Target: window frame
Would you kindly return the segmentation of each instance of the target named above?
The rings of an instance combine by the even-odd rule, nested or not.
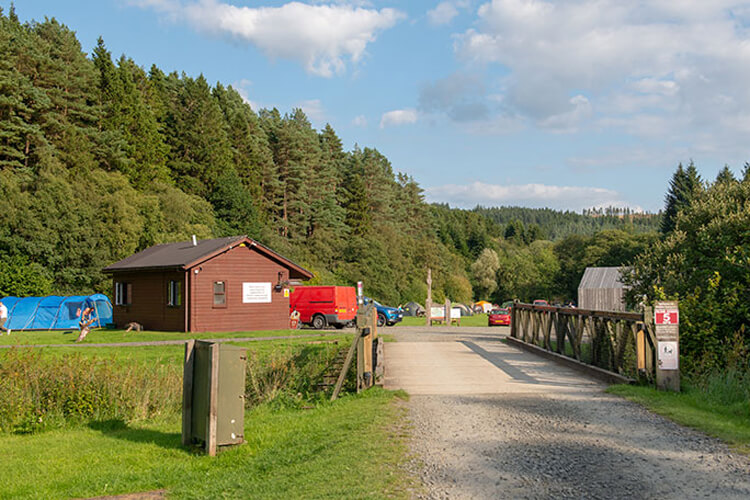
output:
[[[115,281],[115,306],[130,306],[132,303],[132,283],[123,281]]]
[[[227,284],[227,280],[217,280],[212,282],[212,308],[223,309],[227,308],[227,291],[228,287]],[[216,292],[216,285],[220,283],[223,284],[223,292],[219,293]],[[222,304],[217,304],[216,301],[217,296],[222,296],[224,300]]]
[[[167,292],[166,303],[167,307],[174,308],[178,308],[182,306],[182,281],[178,280],[169,280],[167,284]]]

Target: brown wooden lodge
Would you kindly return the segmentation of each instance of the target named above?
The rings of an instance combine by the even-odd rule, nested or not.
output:
[[[153,246],[107,267],[102,271],[112,275],[114,291],[114,324],[120,328],[134,321],[151,330],[197,332],[216,331],[244,331],[289,328],[289,281],[309,280],[312,276],[310,272],[245,235],[207,240],[196,240]]]

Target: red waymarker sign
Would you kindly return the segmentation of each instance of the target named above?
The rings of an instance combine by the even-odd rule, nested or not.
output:
[[[660,325],[679,325],[679,310],[668,310],[666,311],[659,311],[655,312],[655,324]]]

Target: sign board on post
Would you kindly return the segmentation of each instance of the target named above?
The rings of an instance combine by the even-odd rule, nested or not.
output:
[[[679,392],[680,388],[679,363],[679,310],[677,301],[661,301],[654,304],[654,331],[657,342],[657,357],[656,378],[657,388]]]

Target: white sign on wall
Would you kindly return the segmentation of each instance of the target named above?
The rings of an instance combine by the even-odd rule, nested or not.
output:
[[[271,282],[260,283],[244,282],[242,288],[242,303],[272,303],[271,287]]]
[[[678,342],[674,341],[661,341],[657,342],[658,350],[658,361],[659,367],[663,370],[676,370],[679,368],[678,363]]]

